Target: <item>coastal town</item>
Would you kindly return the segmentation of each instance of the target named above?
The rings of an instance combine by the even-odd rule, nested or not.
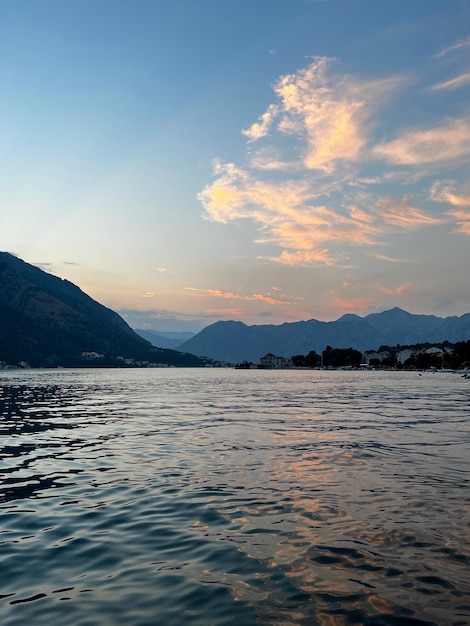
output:
[[[446,342],[434,345],[428,343],[409,346],[382,346],[376,350],[369,350],[362,353],[352,348],[340,349],[327,346],[321,354],[311,351],[306,355],[296,355],[289,358],[268,353],[261,358],[258,364],[246,361],[237,364],[236,369],[279,369],[302,368],[330,369],[413,370],[458,371],[467,376],[470,371],[470,341],[453,344]]]

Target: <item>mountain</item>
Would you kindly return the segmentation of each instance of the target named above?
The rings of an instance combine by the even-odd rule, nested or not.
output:
[[[70,282],[51,275],[31,265],[8,253],[0,252],[0,361],[11,366],[23,361],[34,367],[43,366],[96,366],[135,365],[144,363],[183,366],[203,366],[206,361],[194,355],[156,348],[135,333],[119,315],[95,301]]]
[[[455,316],[443,318],[432,315],[417,315],[409,313],[397,307],[388,311],[370,314],[364,318],[373,327],[381,332],[384,337],[384,344],[391,345],[399,343],[403,345],[427,342],[439,342],[446,341],[455,342],[470,339],[470,312],[459,317]]]
[[[379,313],[369,314],[363,318],[353,314],[347,314],[335,321],[325,322],[314,320],[286,323],[279,325],[260,325],[248,326],[241,322],[229,321],[225,322],[221,321],[207,327],[192,338],[180,345],[180,349],[215,359],[233,363],[244,361],[258,362],[261,357],[270,352],[280,356],[290,357],[297,354],[307,354],[311,349],[319,353],[328,345],[337,348],[346,348],[351,347],[361,351],[376,349],[382,345],[403,345],[428,342],[439,342],[446,341],[455,342],[470,339],[470,313],[457,317],[440,318],[432,315],[415,315],[398,308]]]
[[[189,332],[176,332],[157,331],[141,329],[134,329],[137,334],[148,341],[156,347],[176,349],[179,345],[188,340],[195,335],[195,333]]]

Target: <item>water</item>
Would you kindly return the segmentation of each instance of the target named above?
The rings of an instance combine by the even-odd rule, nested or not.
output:
[[[470,551],[469,547],[470,463],[470,381],[445,373],[274,371],[162,369],[153,370],[75,370],[0,372],[0,623],[4,626],[304,625],[470,625]]]

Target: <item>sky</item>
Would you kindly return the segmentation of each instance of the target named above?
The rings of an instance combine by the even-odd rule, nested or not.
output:
[[[412,313],[446,316],[470,313],[470,0],[41,0],[0,0],[0,248],[75,284],[98,301],[121,314],[132,327],[166,331],[197,331],[219,320],[239,320],[249,324],[278,324],[310,319],[333,320],[348,312],[362,316],[398,306]]]

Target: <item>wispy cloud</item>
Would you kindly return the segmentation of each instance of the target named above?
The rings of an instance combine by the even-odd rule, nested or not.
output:
[[[440,52],[435,55],[436,58],[440,58],[446,56],[447,54],[456,50],[470,46],[470,37],[462,39],[451,45],[443,48]]]
[[[377,289],[382,292],[388,295],[395,296],[399,296],[410,292],[413,288],[414,284],[412,281],[408,281],[394,288],[388,288],[380,284],[376,284]]]
[[[451,79],[434,85],[428,88],[428,91],[432,91],[451,90],[459,88],[466,85],[470,83],[470,72],[467,72]]]
[[[438,180],[433,183],[430,190],[430,196],[432,200],[449,204],[456,207],[470,207],[470,186],[468,186],[459,190],[456,181],[448,180]]]
[[[230,307],[232,308],[208,308],[204,310],[207,315],[215,316],[219,318],[222,317],[226,318],[231,317],[238,319],[243,318],[247,313],[244,309],[236,308]]]
[[[412,206],[411,202],[413,198],[405,196],[399,199],[388,196],[378,198],[375,207],[384,223],[407,230],[414,230],[424,226],[435,225],[441,223],[442,219],[431,216],[421,209]]]
[[[381,260],[392,263],[404,263],[408,262],[407,260],[388,256],[376,253],[369,253],[369,255],[368,256]]]
[[[457,224],[456,232],[467,235],[470,235],[470,210],[460,209],[454,209],[447,211],[447,215],[454,220]]]
[[[411,130],[403,132],[398,138],[386,143],[375,145],[374,152],[377,156],[396,165],[417,165],[442,162],[462,157],[470,157],[470,118],[450,120],[439,126],[423,130]]]
[[[185,290],[204,296],[210,296],[234,301],[238,300],[245,301],[253,301],[264,302],[272,305],[289,304],[293,302],[302,300],[304,299],[294,296],[274,296],[270,293],[266,294],[259,294],[245,295],[217,289],[201,289],[190,287],[186,287]]]
[[[446,203],[454,208],[447,210],[445,214],[449,220],[456,222],[455,232],[461,234],[470,235],[470,184],[463,185],[459,186],[455,180],[437,180],[432,186],[430,192],[431,199],[437,202]]]
[[[375,303],[374,299],[363,297],[350,297],[338,295],[332,291],[329,298],[329,304],[334,310],[346,312],[360,312],[369,310]]]

